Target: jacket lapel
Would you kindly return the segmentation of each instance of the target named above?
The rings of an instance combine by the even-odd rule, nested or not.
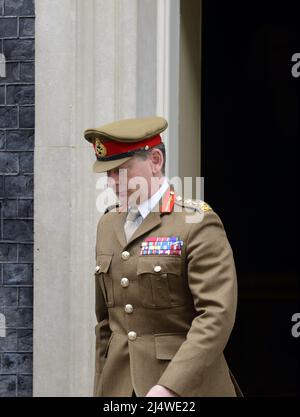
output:
[[[154,211],[150,212],[139,226],[131,237],[128,242],[128,244],[130,243],[144,234],[148,232],[157,226],[161,224],[161,213],[156,211],[157,212]]]
[[[122,248],[126,246],[127,245],[125,233],[124,229],[125,219],[126,221],[127,212],[119,212],[118,215],[115,216],[113,225],[116,236],[122,247]]]
[[[131,237],[127,243],[124,229],[124,225],[126,220],[127,212],[121,212],[114,218],[114,222],[113,227],[117,238],[122,248],[124,248],[131,242],[152,229],[161,224],[161,214],[158,210],[158,212],[150,212],[147,216],[139,226]]]
[[[168,205],[166,200],[169,200],[170,187],[169,187],[155,206],[142,222],[131,237],[127,243],[124,230],[124,226],[126,219],[127,215],[127,211],[123,212],[119,212],[114,222],[114,230],[117,237],[123,249],[128,245],[138,238],[156,227],[161,224],[161,215],[165,213],[169,213],[173,207],[170,209]]]
[[[175,196],[174,193],[174,189],[172,185],[169,185],[169,187],[163,194],[159,201],[152,210],[143,221],[131,237],[128,244],[161,224],[161,218],[162,214],[169,214],[173,209],[173,204]]]

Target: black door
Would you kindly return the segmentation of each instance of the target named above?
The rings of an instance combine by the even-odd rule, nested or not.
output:
[[[299,264],[299,196],[300,82],[291,56],[300,52],[300,2],[287,1],[281,2],[252,0],[252,2],[203,0],[202,75],[202,175],[205,179],[205,199],[221,217],[235,256],[239,287],[239,300],[236,324],[225,352],[228,361],[243,391],[246,396],[300,396],[300,337],[292,336],[292,315],[300,313]]]

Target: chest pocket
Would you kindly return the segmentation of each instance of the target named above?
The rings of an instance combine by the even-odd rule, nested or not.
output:
[[[96,274],[98,277],[103,294],[107,307],[114,307],[114,296],[113,281],[111,271],[111,264],[113,253],[99,253],[96,258],[97,260],[97,265],[99,268]]]
[[[179,306],[185,304],[186,299],[184,295],[185,291],[183,291],[185,286],[182,274],[182,261],[180,257],[175,257],[159,255],[160,256],[151,255],[147,256],[141,256],[138,260],[137,270],[140,300],[143,306],[150,308],[165,308],[175,306]]]

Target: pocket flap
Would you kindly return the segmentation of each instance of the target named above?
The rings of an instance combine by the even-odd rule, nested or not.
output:
[[[176,257],[172,255],[168,256],[166,255],[162,256],[150,255],[146,255],[139,257],[138,261],[137,270],[137,274],[149,273],[154,274],[167,274],[165,273],[179,275],[181,274],[181,257]]]
[[[186,340],[186,333],[163,333],[154,335],[155,339],[156,359],[172,359],[175,355],[184,341]]]
[[[100,268],[98,272],[101,273],[107,273],[108,270],[110,266],[113,255],[114,254],[98,254],[97,257],[97,266],[101,267]]]

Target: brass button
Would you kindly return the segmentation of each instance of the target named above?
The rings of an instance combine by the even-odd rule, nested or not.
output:
[[[121,286],[124,287],[124,288],[129,286],[129,282],[128,278],[124,277],[121,279]]]
[[[160,268],[162,267],[158,265],[154,267],[154,271],[156,272],[160,272],[162,268]]]
[[[130,304],[126,304],[125,307],[125,312],[129,314],[133,312],[133,306]]]
[[[128,339],[132,341],[136,339],[137,337],[136,332],[132,331],[131,330],[128,334]]]
[[[130,256],[130,253],[127,251],[123,251],[121,256],[123,260],[127,260]]]
[[[99,272],[101,268],[100,269],[100,265],[98,265],[97,267],[96,265],[95,272],[96,273],[98,273]]]

